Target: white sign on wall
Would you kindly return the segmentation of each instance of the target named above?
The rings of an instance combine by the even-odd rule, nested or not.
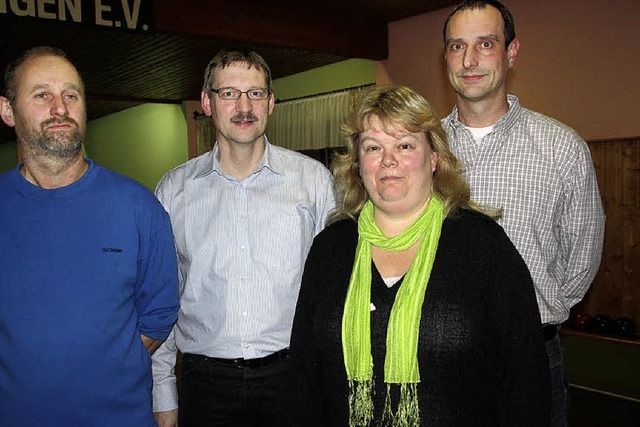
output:
[[[6,15],[21,18],[40,19],[102,27],[134,31],[147,32],[154,29],[154,0],[0,0],[0,15]]]

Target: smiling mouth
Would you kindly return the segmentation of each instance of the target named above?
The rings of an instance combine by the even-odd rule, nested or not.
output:
[[[473,82],[478,81],[484,78],[484,75],[480,75],[476,74],[474,75],[464,75],[460,76],[464,81]]]

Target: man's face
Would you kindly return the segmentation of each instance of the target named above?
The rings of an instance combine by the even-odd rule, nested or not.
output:
[[[80,153],[86,130],[86,114],[82,81],[74,66],[63,58],[55,56],[41,56],[28,59],[20,65],[16,73],[16,93],[13,107],[4,99],[2,119],[10,126],[14,126],[18,140],[24,142],[28,148],[40,155],[49,155],[61,158],[72,158]]]
[[[265,100],[250,100],[245,92],[236,100],[223,100],[215,93],[207,94],[202,92],[202,104],[204,113],[212,117],[216,130],[218,142],[233,144],[252,144],[262,139],[266,129],[268,117],[273,112],[274,102],[274,97],[272,93]],[[215,69],[215,76],[213,84],[213,89],[228,88],[238,89],[244,92],[253,88],[267,88],[266,76],[262,71],[241,63],[231,64],[224,68]]]
[[[494,7],[488,5],[480,9],[467,9],[459,11],[452,16],[446,30],[446,36],[445,57],[449,80],[458,95],[459,100],[474,102],[487,100],[502,99],[506,96],[506,80],[508,69],[514,64],[519,46],[519,40],[514,40],[505,50],[504,23],[500,12]]]

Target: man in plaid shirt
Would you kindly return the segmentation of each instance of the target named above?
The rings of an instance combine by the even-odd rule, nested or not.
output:
[[[507,93],[506,84],[508,71],[515,62],[520,44],[515,35],[513,17],[504,5],[494,0],[467,0],[459,4],[447,18],[443,30],[448,77],[457,95],[457,103],[450,115],[443,120],[443,125],[448,134],[451,149],[464,165],[463,173],[470,183],[473,200],[487,208],[502,209],[503,215],[499,221],[527,263],[535,285],[551,369],[552,381],[552,426],[567,426],[567,406],[568,384],[557,327],[568,318],[571,307],[580,301],[588,289],[599,267],[604,231],[605,218],[590,152],[584,140],[572,129],[553,119],[521,107],[518,98]]]

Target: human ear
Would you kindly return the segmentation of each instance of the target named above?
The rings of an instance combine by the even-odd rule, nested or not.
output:
[[[13,110],[8,99],[5,97],[0,97],[0,116],[6,125],[11,127],[15,126],[15,123],[13,115]]]
[[[432,173],[434,173],[435,172],[437,168],[438,154],[437,152],[432,152],[431,155],[431,159]]]
[[[210,105],[211,100],[207,93],[203,90],[201,93],[201,105],[205,115],[211,117],[212,113],[211,108],[211,103]]]
[[[268,102],[268,115],[271,115],[275,105],[275,96],[273,92],[271,91]]]
[[[519,51],[520,45],[520,43],[519,39],[515,38],[510,44],[507,49],[508,62],[508,66],[511,67],[514,65]]]

